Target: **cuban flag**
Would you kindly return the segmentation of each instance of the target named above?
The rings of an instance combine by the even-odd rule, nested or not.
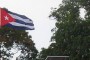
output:
[[[0,11],[2,12],[1,17],[3,16],[3,20],[2,18],[1,21],[5,21],[0,23],[2,24],[0,25],[5,26],[3,25],[10,27],[14,29],[21,30],[34,30],[34,26],[33,21],[29,18],[23,15],[22,15],[15,13],[12,12],[7,10],[7,9],[4,8]],[[5,13],[4,15],[2,11],[6,12]],[[5,23],[3,22],[7,22]]]

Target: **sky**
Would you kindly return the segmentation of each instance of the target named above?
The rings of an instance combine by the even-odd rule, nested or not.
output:
[[[26,31],[30,33],[28,34],[32,36],[32,40],[33,40],[38,51],[41,51],[41,48],[44,48],[42,47],[46,48],[50,45],[50,41],[52,34],[51,29],[55,27],[55,20],[50,19],[48,16],[49,16],[51,11],[52,11],[51,8],[53,7],[54,8],[58,8],[58,7],[62,0],[0,0],[0,7],[2,8],[6,8],[11,11],[19,14],[24,15],[28,17],[33,20],[35,26],[35,30],[27,30],[29,31]]]
[[[40,51],[42,50],[40,49],[44,47],[47,48],[50,44],[50,39],[52,35],[51,29],[55,27],[55,20],[50,19],[48,16],[49,16],[51,11],[52,11],[51,8],[53,7],[54,8],[58,7],[61,2],[61,0],[0,0],[0,7],[3,8],[5,7],[6,8],[11,11],[19,14],[24,15],[28,17],[33,20],[35,26],[35,30],[28,30],[30,36],[31,35],[32,36],[32,40],[34,41],[36,48]]]

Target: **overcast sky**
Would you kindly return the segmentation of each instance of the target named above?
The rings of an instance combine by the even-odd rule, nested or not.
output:
[[[36,48],[40,51],[42,47],[43,47],[47,48],[50,44],[50,39],[52,35],[51,29],[55,27],[55,21],[50,19],[49,18],[48,16],[50,15],[51,7],[58,7],[62,0],[0,0],[0,7],[3,8],[4,7],[13,12],[24,15],[28,17],[33,20],[35,26],[35,30],[31,31],[32,30],[28,30],[30,36],[31,35],[32,36],[32,40],[34,41]]]

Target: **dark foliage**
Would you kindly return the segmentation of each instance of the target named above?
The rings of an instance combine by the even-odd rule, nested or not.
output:
[[[57,20],[55,30],[54,30],[55,32],[52,37],[52,42],[56,42],[54,43],[52,43],[49,47],[48,49],[43,49],[40,54],[41,54],[41,57],[45,59],[48,56],[70,56],[70,59],[73,60],[90,60],[90,0],[63,0],[63,2],[58,9],[53,10],[52,15],[51,13],[50,17],[54,17]],[[86,10],[86,14],[84,19],[80,17],[80,8],[82,8]]]
[[[31,38],[33,38],[29,35],[28,34],[26,31],[22,30],[15,30],[7,27],[3,27],[1,28],[0,29],[0,57],[8,60],[9,59],[16,53],[12,52],[11,54],[11,50],[14,48],[15,48],[20,51],[21,51],[21,54],[18,59],[21,60],[31,60],[36,58],[38,52],[36,48],[35,49],[35,44],[32,40]]]

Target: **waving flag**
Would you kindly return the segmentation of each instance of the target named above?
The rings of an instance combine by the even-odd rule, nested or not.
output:
[[[11,19],[10,20],[9,22],[6,22],[6,24],[3,24],[14,29],[19,29],[19,30],[34,30],[34,24],[33,24],[33,21],[27,17],[23,15],[20,15],[21,14],[13,13],[14,12],[8,11],[7,9],[4,9],[7,12],[7,14],[9,14],[9,16]],[[4,21],[6,21],[7,19],[9,20],[6,15],[5,20]],[[3,23],[2,21],[1,23]],[[11,18],[12,17],[12,18]]]
[[[0,18],[0,26],[3,26],[9,23],[10,22],[12,22],[16,20],[8,14],[4,9],[0,8],[0,15],[1,13]]]

